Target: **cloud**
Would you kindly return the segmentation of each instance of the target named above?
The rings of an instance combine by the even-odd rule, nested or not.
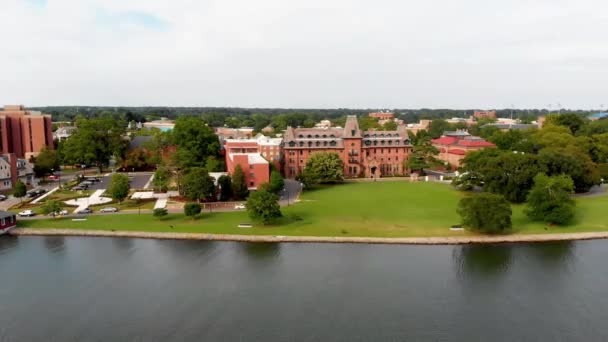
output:
[[[0,6],[0,38],[5,47],[0,55],[0,103],[23,103],[29,105],[75,104],[124,105],[174,105],[314,107],[415,107],[500,108],[514,104],[520,107],[539,107],[558,102],[570,107],[596,107],[606,102],[605,85],[608,74],[608,48],[604,37],[608,27],[608,3],[598,0],[552,0],[493,2],[478,0],[430,0],[426,1],[378,0],[372,3],[362,0],[209,0],[205,1],[189,0],[49,0],[40,8],[22,0],[3,0]]]

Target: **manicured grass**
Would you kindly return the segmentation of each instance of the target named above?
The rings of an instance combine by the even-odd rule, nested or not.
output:
[[[187,218],[182,214],[171,214],[161,221],[150,214],[136,214],[91,216],[85,221],[76,222],[66,219],[20,221],[18,226],[37,228],[61,228],[144,231],[192,232],[222,234],[266,235],[339,236],[396,237],[429,236],[464,236],[473,234],[469,232],[450,231],[450,226],[460,223],[456,210],[457,202],[464,194],[454,190],[448,185],[433,183],[412,183],[405,181],[395,182],[354,183],[321,188],[303,194],[299,203],[283,209],[284,217],[275,225],[266,227],[255,223],[253,228],[237,228],[238,223],[251,223],[246,211],[225,213],[204,213],[198,219]],[[541,223],[532,223],[523,214],[523,206],[513,206],[514,232],[524,234],[531,233],[597,231],[608,230],[608,221],[603,216],[603,208],[607,208],[608,196],[577,199],[578,213],[576,222],[571,226],[547,228]]]

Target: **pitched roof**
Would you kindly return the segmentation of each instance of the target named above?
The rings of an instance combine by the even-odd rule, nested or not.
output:
[[[2,211],[0,211],[0,219],[7,218],[14,216],[15,216],[15,214],[10,212]]]
[[[466,153],[466,151],[461,149],[451,149],[447,152],[450,154],[459,155],[465,155]]]
[[[457,145],[471,147],[495,147],[496,145],[492,143],[488,142],[484,140],[471,140],[463,139],[459,141]]]

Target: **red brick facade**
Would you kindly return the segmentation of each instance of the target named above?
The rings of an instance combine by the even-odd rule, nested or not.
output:
[[[356,116],[349,116],[344,128],[296,128],[288,127],[285,132],[283,144],[284,172],[287,178],[294,178],[303,171],[310,156],[317,152],[333,152],[338,154],[344,162],[344,175],[348,178],[361,177],[381,177],[405,174],[404,162],[408,157],[412,148],[405,126],[399,127],[397,131],[360,131]]]
[[[381,120],[390,120],[394,119],[394,113],[390,112],[373,112],[368,114],[370,118],[375,118]]]
[[[24,158],[29,159],[30,156],[35,155],[40,152],[43,146],[53,149],[52,121],[50,115],[44,115],[39,112],[28,111],[22,106],[5,106],[3,111],[0,111],[0,153],[5,154],[13,153],[19,158]]]
[[[462,131],[457,131],[455,132],[444,132],[443,136],[437,139],[432,140],[432,143],[439,151],[438,159],[448,163],[454,167],[460,167],[462,159],[464,158],[467,153],[489,147],[496,147],[496,145],[485,140],[479,137],[474,136]]]
[[[478,119],[485,118],[496,119],[497,115],[496,116],[496,111],[475,111],[473,116]]]

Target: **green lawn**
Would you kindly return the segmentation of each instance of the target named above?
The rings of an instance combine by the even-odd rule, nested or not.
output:
[[[299,203],[283,209],[284,218],[274,226],[254,225],[254,228],[237,228],[238,223],[251,223],[246,212],[216,213],[204,213],[197,219],[186,218],[181,214],[171,214],[165,219],[159,220],[150,214],[141,214],[91,216],[85,221],[74,222],[69,219],[19,221],[20,227],[152,231],[191,232],[237,234],[274,235],[339,236],[394,237],[429,236],[464,236],[472,233],[450,231],[448,227],[460,223],[456,208],[459,198],[464,195],[445,184],[398,182],[352,183],[327,187],[304,193]],[[603,208],[608,208],[608,196],[577,199],[578,215],[576,222],[570,226],[545,229],[545,225],[531,222],[524,216],[522,206],[513,206],[514,233],[572,232],[608,230],[608,221],[602,215]]]

